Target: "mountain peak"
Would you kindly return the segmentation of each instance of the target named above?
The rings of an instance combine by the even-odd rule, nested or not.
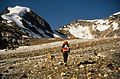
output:
[[[113,15],[120,15],[120,12],[116,12],[118,13],[114,13]]]
[[[19,28],[21,32],[25,33],[26,34],[31,37],[38,38],[54,37],[53,32],[50,26],[44,19],[34,12],[35,11],[30,10],[30,8],[26,7],[18,6],[14,6],[16,7],[9,7],[4,10],[1,15],[2,20],[1,18],[0,22],[2,23],[6,23],[5,24]]]
[[[10,11],[9,12],[7,15],[15,14],[19,14],[27,12],[30,12],[30,9],[28,7],[16,6],[14,7],[10,7],[6,8]]]

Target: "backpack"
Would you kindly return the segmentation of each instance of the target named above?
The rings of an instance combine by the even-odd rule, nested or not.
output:
[[[62,50],[62,53],[67,52],[71,51],[70,50],[68,46],[66,45],[65,44],[63,48],[62,46],[61,52]]]

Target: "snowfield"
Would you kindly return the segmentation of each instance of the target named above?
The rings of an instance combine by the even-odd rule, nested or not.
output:
[[[15,53],[21,52],[25,52],[30,51],[43,49],[47,48],[51,48],[55,47],[62,46],[62,43],[65,41],[58,41],[60,42],[55,42],[43,44],[39,45],[27,46],[21,46],[15,50],[10,50],[6,51],[4,50],[0,50],[0,53],[12,53],[17,52]],[[79,42],[86,41],[88,40],[75,39],[73,40],[66,40],[71,44],[78,43]]]
[[[78,38],[87,39],[94,39],[94,38],[90,32],[89,27],[87,27],[77,26],[77,28],[73,27],[70,28],[69,31],[72,35]]]
[[[5,54],[10,53],[14,53],[25,52],[37,50],[47,49],[57,47],[62,46],[62,45],[64,41],[57,41],[59,42],[55,42],[43,44],[30,46],[21,46],[15,50],[11,50],[5,51],[5,48],[4,50],[0,50],[0,54],[2,54],[7,53]],[[114,38],[102,38],[100,39],[93,39],[95,40],[91,39],[87,40],[88,39],[84,40],[86,39],[82,40],[84,39],[76,39],[66,40],[71,44],[75,44],[89,41],[95,41],[105,39],[109,39],[107,40],[112,39]],[[118,36],[117,38],[119,38]]]

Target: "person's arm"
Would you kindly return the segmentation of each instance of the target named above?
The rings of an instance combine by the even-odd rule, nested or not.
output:
[[[63,52],[62,47],[61,49],[62,54]]]
[[[62,48],[64,48],[65,44],[64,45],[63,43]]]
[[[69,49],[68,53],[69,52],[70,54],[70,48],[68,43],[67,45]]]

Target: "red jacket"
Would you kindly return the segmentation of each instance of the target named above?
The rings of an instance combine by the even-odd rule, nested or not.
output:
[[[63,44],[61,50],[62,53],[69,52],[70,52],[70,49],[68,44]]]

